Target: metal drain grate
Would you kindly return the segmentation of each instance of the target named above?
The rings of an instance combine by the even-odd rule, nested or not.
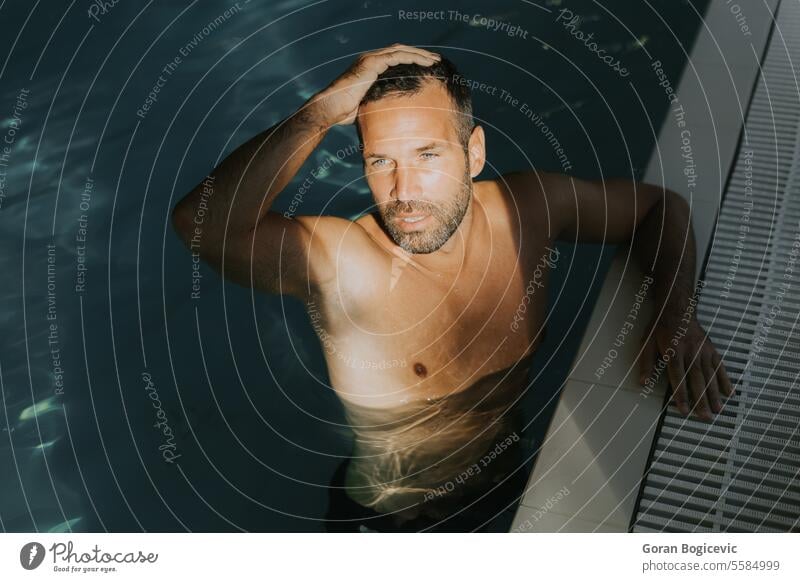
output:
[[[674,531],[781,532],[800,531],[800,334],[797,321],[800,314],[800,88],[800,51],[800,1],[782,1],[761,73],[748,112],[735,166],[727,187],[705,273],[705,285],[698,304],[697,319],[711,335],[738,390],[712,424],[685,418],[669,407],[658,434],[632,526],[633,532]]]

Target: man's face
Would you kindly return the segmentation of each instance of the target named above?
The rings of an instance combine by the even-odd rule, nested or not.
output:
[[[454,110],[454,105],[441,82],[427,79],[421,91],[413,95],[388,95],[379,100],[365,104],[359,108],[359,120],[363,143],[365,175],[386,230],[398,246],[411,253],[431,253],[442,247],[458,228],[471,203],[472,183],[468,158],[458,138],[457,127],[458,114]]]

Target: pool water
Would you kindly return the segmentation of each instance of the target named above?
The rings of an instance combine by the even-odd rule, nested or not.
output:
[[[0,351],[0,475],[0,526],[5,531],[322,531],[331,477],[352,445],[341,406],[328,385],[322,351],[301,303],[258,294],[221,280],[213,270],[195,262],[169,227],[169,211],[218,161],[240,143],[283,118],[340,73],[358,53],[396,42],[423,46],[446,54],[474,84],[473,105],[477,121],[486,128],[488,163],[482,178],[531,167],[589,177],[642,175],[669,104],[650,65],[657,59],[670,79],[679,79],[707,1],[606,1],[474,2],[380,2],[218,1],[96,4],[75,3],[61,7],[14,0],[0,4],[0,119],[8,147],[0,152],[0,233],[2,239],[3,347]],[[549,336],[535,358],[525,399],[527,463],[530,467],[615,248],[564,243],[549,293]],[[371,205],[351,127],[335,127],[278,199],[274,209],[354,217]],[[497,532],[509,529],[513,506],[489,526]],[[424,10],[445,16],[421,21],[404,14]]]

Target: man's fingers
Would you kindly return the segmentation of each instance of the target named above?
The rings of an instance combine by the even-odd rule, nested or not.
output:
[[[383,57],[389,64],[390,67],[399,64],[408,64],[413,63],[425,66],[433,64],[437,61],[435,58],[413,52],[405,51],[398,51],[387,54]]]
[[[398,51],[400,51],[416,53],[422,56],[438,60],[442,57],[437,53],[413,46],[397,43],[387,47],[374,51],[368,54],[374,54],[381,55]]]
[[[708,421],[712,419],[707,398],[707,391],[705,379],[701,366],[696,362],[690,366],[688,374],[690,388],[693,400],[695,413],[700,419]]]
[[[377,55],[370,55],[364,58],[364,63],[365,67],[378,75],[382,73],[390,67],[400,64],[418,64],[422,66],[429,66],[435,63],[436,59],[415,52],[398,50]]]
[[[672,387],[672,399],[681,414],[685,416],[689,413],[686,381],[682,359],[679,357],[675,357],[670,360],[668,367],[668,372],[670,383]]]
[[[718,383],[723,394],[727,397],[733,395],[734,391],[732,384],[726,372],[724,364],[720,355],[715,350],[712,356],[712,362],[716,371]]]
[[[441,60],[441,55],[432,52],[404,45],[395,45],[373,52],[365,53],[364,58],[369,63],[374,63],[372,66],[380,68],[382,63],[388,63],[385,67],[381,68],[380,72],[393,65],[414,63],[423,66],[429,66]]]
[[[716,414],[720,412],[722,408],[722,404],[719,392],[719,388],[716,373],[712,363],[711,358],[708,357],[703,359],[703,372],[705,376],[707,384],[707,397],[711,407],[711,410]]]

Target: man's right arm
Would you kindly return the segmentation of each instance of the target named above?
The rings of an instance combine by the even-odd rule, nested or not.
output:
[[[186,245],[225,277],[245,286],[252,286],[265,292],[294,294],[301,292],[308,267],[304,253],[310,249],[312,238],[309,217],[290,218],[270,210],[272,202],[291,180],[328,131],[329,123],[312,99],[305,106],[287,118],[241,145],[216,167],[211,174],[184,197],[173,210],[172,221],[177,232]],[[326,273],[313,273],[324,278]]]
[[[433,64],[439,56],[423,49],[397,44],[360,55],[348,70],[291,116],[241,145],[216,167],[207,179],[201,182],[178,203],[172,214],[173,225],[184,243],[225,277],[242,285],[268,292],[301,296],[336,276],[336,261],[332,254],[353,256],[367,241],[367,234],[348,220],[330,216],[301,216],[292,218],[269,210],[273,201],[289,183],[332,125],[353,123],[361,100],[378,75],[391,66],[403,63]]]

